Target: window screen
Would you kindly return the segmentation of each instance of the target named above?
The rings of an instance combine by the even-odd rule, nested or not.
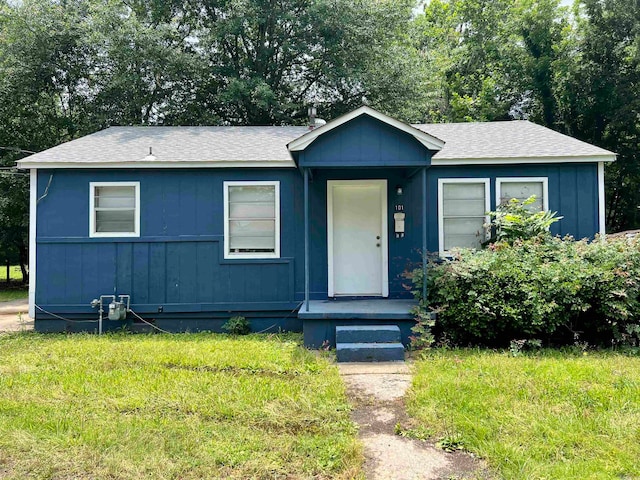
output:
[[[93,185],[93,202],[94,230],[92,233],[136,234],[136,185]]]
[[[485,239],[484,223],[486,222],[486,195],[485,183],[442,183],[442,219],[443,239],[444,245],[440,247],[447,251],[453,248],[480,248],[481,244]]]
[[[544,209],[544,187],[542,181],[502,181],[499,183],[500,193],[500,204],[506,203],[511,199],[516,199],[520,201],[526,200],[534,194],[536,197],[536,201],[527,207],[533,211],[540,211]]]
[[[277,230],[277,188],[276,184],[262,185],[228,185],[228,212],[228,254],[276,254]]]

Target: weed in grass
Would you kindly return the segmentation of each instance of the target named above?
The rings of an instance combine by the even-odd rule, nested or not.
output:
[[[222,329],[230,334],[235,335],[246,335],[250,333],[251,329],[249,321],[245,317],[241,316],[234,316],[222,325]]]
[[[394,428],[394,434],[406,438],[417,439],[415,440],[425,441],[431,438],[433,434],[431,430],[421,425],[416,426],[418,427],[407,428],[403,427],[400,423],[397,423]]]
[[[412,335],[409,336],[411,350],[415,350],[418,351],[430,348],[433,344],[436,341],[431,329],[435,326],[435,317],[432,317],[430,310],[425,311],[424,309],[416,308],[412,312],[415,316],[416,323],[411,328]]]
[[[464,444],[462,437],[458,434],[447,434],[436,443],[436,446],[450,453],[457,451],[461,451],[465,449]]]
[[[519,340],[511,340],[509,350],[512,356],[516,357],[521,355],[523,351],[530,351],[540,349],[542,346],[542,341],[538,339],[523,339]]]

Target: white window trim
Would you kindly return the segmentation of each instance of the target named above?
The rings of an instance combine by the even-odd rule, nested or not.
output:
[[[261,259],[280,258],[280,181],[223,181],[223,188],[224,229],[224,259]],[[233,253],[229,251],[229,186],[275,186],[275,251],[272,253]]]
[[[140,237],[140,212],[141,208],[140,201],[140,182],[90,182],[89,193],[89,238],[126,237]],[[134,232],[96,232],[95,217],[95,187],[108,187],[110,186],[121,187],[134,187],[135,199]]]
[[[496,208],[500,205],[501,199],[501,183],[537,182],[541,182],[543,185],[543,211],[549,211],[548,177],[497,177],[496,180]]]
[[[490,178],[440,178],[438,181],[438,224],[439,246],[439,252],[441,256],[451,256],[450,252],[444,249],[444,215],[443,192],[444,185],[450,183],[484,183],[485,187],[485,212],[489,212],[491,209],[490,196]],[[488,223],[490,219],[489,215],[485,215],[485,223]],[[484,232],[487,239],[488,237],[488,232]]]
[[[598,189],[598,220],[600,239],[604,241],[606,233],[605,201],[605,167],[604,162],[599,162],[597,167]]]

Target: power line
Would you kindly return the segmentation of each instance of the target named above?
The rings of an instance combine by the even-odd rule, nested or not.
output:
[[[0,146],[0,150],[4,150],[15,151],[23,153],[27,153],[32,154],[39,153],[37,152],[19,148],[17,147],[8,147]]]
[[[19,175],[29,175],[29,172],[21,171],[18,170],[17,167],[0,167],[0,174]]]

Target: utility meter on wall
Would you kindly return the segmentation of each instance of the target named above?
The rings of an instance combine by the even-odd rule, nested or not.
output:
[[[406,216],[404,212],[398,212],[394,214],[394,227],[396,238],[400,238],[404,237],[405,229],[405,218]]]

